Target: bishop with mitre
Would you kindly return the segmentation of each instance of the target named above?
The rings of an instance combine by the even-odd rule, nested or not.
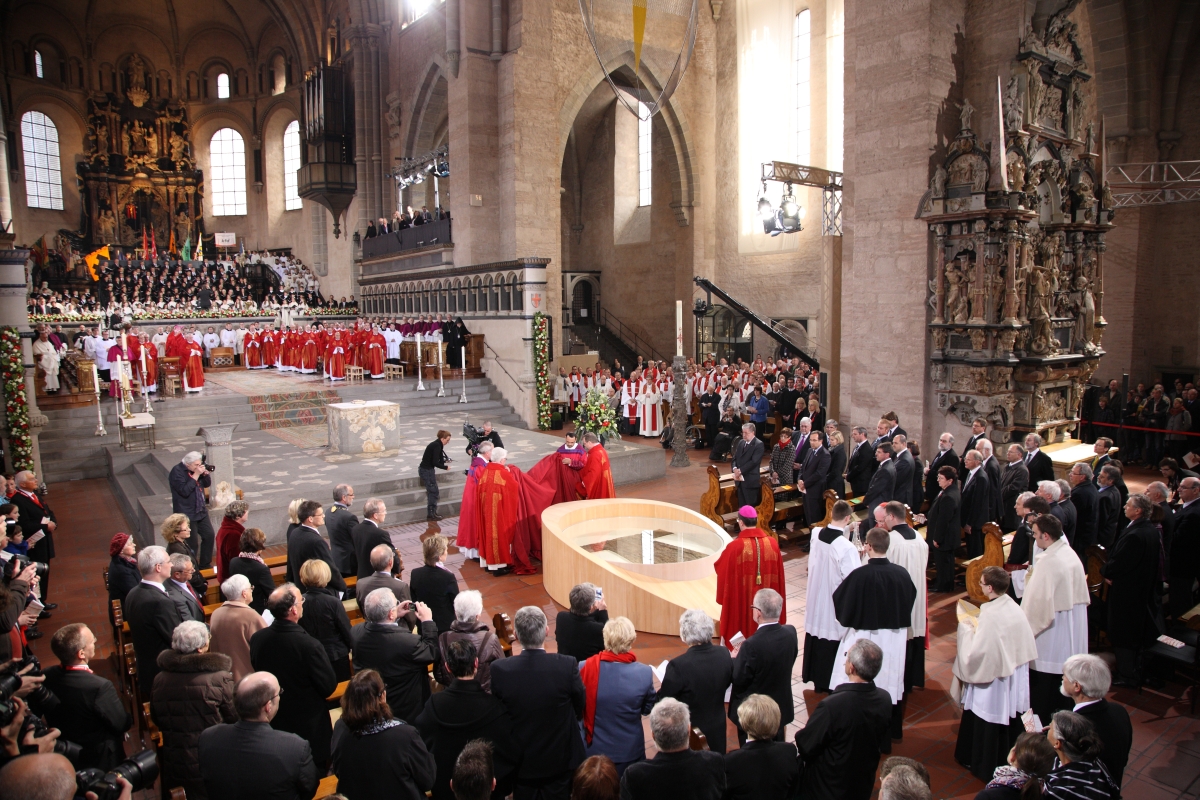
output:
[[[481,526],[479,547],[481,562],[493,575],[503,575],[511,572],[512,545],[519,513],[520,495],[518,480],[506,466],[507,450],[497,447],[492,450],[489,463],[479,476],[477,489]]]
[[[784,598],[778,622],[782,625],[786,624],[786,586],[783,562],[778,543],[774,536],[757,526],[757,512],[754,507],[746,505],[738,509],[739,536],[725,547],[715,564],[717,579],[717,603],[722,606],[720,625],[722,641],[731,652],[735,647],[732,640],[737,633],[748,639],[758,627],[753,618],[752,609],[754,594],[763,589],[773,589]]]
[[[597,434],[590,431],[583,435],[582,444],[586,454],[586,461],[580,471],[580,477],[582,481],[586,499],[603,499],[616,497],[614,483],[608,455]]]

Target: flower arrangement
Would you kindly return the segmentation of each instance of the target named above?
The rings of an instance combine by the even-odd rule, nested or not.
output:
[[[580,403],[576,407],[578,415],[575,425],[577,435],[587,431],[594,432],[605,440],[620,439],[618,428],[616,409],[609,405],[608,398],[601,390],[594,388],[588,391]]]
[[[533,323],[533,359],[538,425],[539,430],[548,430],[551,426],[551,380],[549,374],[549,317],[540,311],[534,314]]]
[[[0,329],[0,374],[3,380],[7,426],[9,431],[11,460],[14,471],[34,469],[32,440],[29,428],[29,411],[27,399],[20,336],[15,327],[7,326]]]

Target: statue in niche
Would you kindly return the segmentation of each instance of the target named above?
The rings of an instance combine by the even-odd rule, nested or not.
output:
[[[961,131],[968,132],[972,131],[971,124],[971,118],[975,109],[965,97],[963,102],[956,105],[960,110]]]
[[[180,211],[175,217],[175,233],[177,242],[182,242],[186,241],[190,234],[191,221],[188,215],[185,211]]]
[[[1091,283],[1087,277],[1081,275],[1075,278],[1074,286],[1076,294],[1074,302],[1076,314],[1076,324],[1074,332],[1074,347],[1089,355],[1094,354],[1097,348],[1093,343],[1096,317],[1094,296],[1091,289]]]
[[[97,119],[94,130],[95,144],[95,151],[97,156],[106,158],[109,152],[108,128],[103,119]]]
[[[1042,124],[1057,130],[1063,130],[1063,111],[1062,107],[1063,97],[1062,90],[1056,86],[1047,86],[1039,109],[1038,117]]]
[[[129,136],[131,148],[129,153],[144,153],[146,149],[146,131],[140,121],[136,121],[129,127]]]
[[[938,164],[936,168],[930,184],[931,192],[931,196],[935,198],[944,197],[946,193],[946,184],[948,173],[943,165]]]
[[[946,264],[946,314],[949,321],[961,324],[967,322],[968,312],[967,293],[969,289],[966,277],[959,265],[959,259],[954,259]]]
[[[967,156],[962,156],[957,159],[951,164],[948,177],[948,181],[950,185],[954,185],[973,184],[973,173],[971,159]]]
[[[1110,185],[1105,181],[1101,196],[1101,207],[1102,209],[1111,211],[1115,209],[1115,199],[1112,193]]]
[[[130,58],[127,64],[129,79],[129,87],[126,94],[131,103],[140,109],[149,98],[149,93],[145,87],[145,66],[140,56],[135,53]]]
[[[1017,192],[1024,192],[1026,187],[1025,181],[1026,169],[1024,161],[1020,154],[1014,151],[1009,153],[1007,159],[1007,173],[1011,191]]]
[[[1011,131],[1021,130],[1024,116],[1021,101],[1018,78],[1014,75],[1009,80],[1006,88],[1004,102],[1004,116],[1006,130]]]
[[[986,164],[982,158],[975,158],[971,167],[972,192],[985,192],[988,179],[988,170]]]
[[[100,212],[97,219],[97,237],[100,244],[116,243],[117,231],[117,225],[115,215],[111,209],[105,209]]]
[[[1000,257],[986,259],[985,283],[986,311],[983,316],[987,322],[999,321],[1002,317],[1005,282],[1001,269],[1004,260]]]
[[[158,156],[158,136],[152,124],[147,128],[145,138],[148,158],[156,160]]]
[[[181,170],[186,166],[190,166],[190,160],[187,155],[188,146],[186,140],[176,132],[173,131],[169,139],[170,153],[170,158],[175,164],[177,170]]]
[[[1077,139],[1085,132],[1084,121],[1087,115],[1087,96],[1081,81],[1075,81],[1072,91],[1071,137]],[[1092,152],[1089,146],[1087,152]]]
[[[1062,255],[1062,241],[1059,236],[1054,234],[1045,236],[1040,245],[1040,254],[1042,258],[1042,265],[1050,274],[1053,284],[1054,291],[1058,291],[1058,280]]]
[[[1026,292],[1027,284],[1032,268],[1032,259],[1033,247],[1028,243],[1021,247],[1021,256],[1018,260],[1014,278],[1014,289],[1017,300],[1017,307],[1015,313],[1018,320],[1026,320]]]
[[[1030,288],[1029,317],[1032,329],[1030,351],[1037,355],[1053,355],[1057,349],[1052,330],[1051,317],[1053,302],[1053,292],[1048,270],[1044,268],[1035,268],[1031,277],[1032,281]]]
[[[1094,154],[1096,145],[1096,128],[1094,120],[1087,123],[1086,133],[1085,152],[1087,154]]]
[[[1031,58],[1026,63],[1027,75],[1028,107],[1033,120],[1037,122],[1045,86],[1040,75],[1041,62],[1035,58]]]
[[[122,145],[121,150],[121,154],[127,156],[131,155],[132,151],[131,132],[129,126],[125,126],[121,133],[121,141]]]
[[[1077,193],[1079,201],[1079,206],[1085,213],[1085,220],[1091,222],[1095,217],[1094,209],[1095,201],[1093,181],[1087,173],[1082,173],[1077,188]]]

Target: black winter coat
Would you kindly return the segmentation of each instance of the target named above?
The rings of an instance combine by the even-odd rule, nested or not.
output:
[[[1115,647],[1140,648],[1157,638],[1163,631],[1159,593],[1161,556],[1160,532],[1157,526],[1147,520],[1139,520],[1130,524],[1114,545],[1101,571],[1103,576],[1111,581],[1108,594],[1108,636]]]
[[[173,650],[165,650],[158,655],[159,674],[155,677],[151,697],[151,718],[162,732],[163,743],[158,752],[162,785],[171,788],[183,786],[189,798],[208,798],[200,770],[198,747],[200,734],[208,728],[221,723],[230,723],[237,720],[233,702],[234,689],[231,658],[221,653],[201,653],[181,654]]]

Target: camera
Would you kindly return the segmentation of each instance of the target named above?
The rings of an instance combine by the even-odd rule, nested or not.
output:
[[[32,664],[33,669],[26,674],[32,677],[42,676],[40,661],[32,654],[21,660],[10,664],[0,674],[0,727],[11,724],[16,712],[16,706],[12,700],[21,687],[23,677],[19,672]],[[29,703],[42,712],[57,707],[60,701],[54,693],[42,684],[28,695]],[[40,736],[45,734],[45,730],[34,735]]]
[[[76,764],[82,753],[82,746],[78,744],[60,738],[54,741],[54,753],[65,756],[72,764]],[[40,738],[46,736],[50,730],[39,716],[29,713],[26,718],[19,738],[23,740],[28,731],[32,731],[34,738]],[[36,747],[35,749],[29,752],[36,752]]]
[[[482,429],[472,425],[468,422],[464,422],[463,429],[463,435],[468,443],[466,449],[467,454],[473,456],[477,454],[478,446],[484,437]]]
[[[12,560],[17,565],[12,568],[10,575],[15,576],[24,570],[32,563],[35,567],[35,573],[38,578],[44,579],[48,573],[49,568],[47,563],[41,562],[33,561],[24,555],[14,554]]]
[[[206,454],[201,454],[201,463],[208,472],[211,473],[215,471],[216,467],[207,463]]]
[[[117,800],[121,793],[121,787],[117,781],[117,777],[122,777],[130,783],[134,794],[151,787],[157,778],[158,772],[155,751],[148,749],[135,754],[106,773],[96,767],[76,772],[78,794],[94,792],[99,800]]]

